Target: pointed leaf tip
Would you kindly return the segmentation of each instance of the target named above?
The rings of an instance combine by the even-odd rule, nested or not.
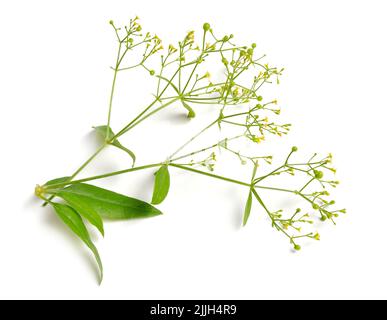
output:
[[[103,279],[103,267],[101,259],[97,249],[93,243],[91,239],[88,231],[81,217],[75,209],[67,205],[62,204],[58,203],[52,203],[52,205],[59,218],[83,241],[93,254],[97,262],[100,273],[100,284]]]
[[[250,190],[247,201],[246,202],[244,214],[243,221],[243,226],[245,226],[246,225],[249,218],[251,212],[252,202],[252,191]]]
[[[185,102],[182,99],[182,103],[185,109],[186,108],[188,110],[188,114],[187,117],[190,118],[194,118],[196,115],[195,111]]]

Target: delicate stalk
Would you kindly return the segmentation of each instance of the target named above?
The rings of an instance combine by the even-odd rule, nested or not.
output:
[[[47,185],[47,190],[54,189],[62,188],[63,187],[72,184],[83,183],[106,178],[123,174],[142,170],[157,167],[162,165],[162,163],[158,163],[154,164],[150,164],[142,166],[126,169],[112,172],[104,174],[93,176],[87,178],[60,183],[52,184],[48,186]]]
[[[168,157],[168,159],[170,159],[174,157],[176,155],[188,145],[192,142],[202,134],[210,128],[217,123],[218,120],[215,120],[205,127],[199,132],[196,134],[185,143],[178,148],[175,152]]]
[[[233,183],[249,187],[251,187],[251,184],[241,181],[233,179],[218,175],[203,171],[202,171],[188,167],[172,163],[171,162],[170,166],[184,170],[196,173],[210,177]]]

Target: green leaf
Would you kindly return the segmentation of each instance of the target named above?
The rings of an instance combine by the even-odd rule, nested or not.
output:
[[[153,217],[162,214],[161,211],[146,202],[120,194],[88,184],[78,183],[69,186],[59,191],[57,195],[66,201],[73,207],[83,216],[87,219],[84,212],[87,212],[99,217],[116,220]]]
[[[54,185],[59,183],[63,183],[69,181],[70,177],[61,177],[59,178],[53,179],[49,181],[48,181],[43,185],[45,186],[49,186]]]
[[[243,221],[243,226],[245,226],[246,225],[250,215],[252,204],[252,191],[250,190],[247,201],[246,202],[244,214]]]
[[[87,229],[82,220],[81,216],[70,206],[57,203],[52,203],[53,206],[59,218],[79,237],[93,253],[98,265],[100,272],[100,282],[102,282],[103,276],[103,266],[97,249],[91,240]]]
[[[122,150],[128,154],[132,159],[133,160],[133,164],[132,165],[134,166],[136,159],[136,157],[134,153],[130,150],[125,147],[116,139],[112,142],[110,142],[110,139],[114,137],[115,135],[111,128],[109,126],[109,128],[105,125],[101,126],[94,127],[94,128],[99,135],[104,139],[104,141]]]
[[[187,117],[190,118],[194,118],[196,115],[195,111],[185,102],[182,99],[182,103],[185,109],[186,108],[188,110],[188,114]]]
[[[55,194],[60,197],[68,203],[72,207],[83,217],[86,219],[99,230],[104,237],[104,231],[103,222],[100,214],[94,208],[91,204],[92,201],[85,199],[81,197],[72,191],[74,185],[71,185],[68,187],[60,190]]]
[[[156,205],[161,203],[166,197],[168,193],[170,186],[170,177],[167,164],[160,167],[160,168],[155,174],[155,181],[153,193],[152,202],[151,203]]]

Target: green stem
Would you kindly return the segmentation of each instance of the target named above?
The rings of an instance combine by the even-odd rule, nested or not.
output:
[[[188,167],[172,163],[168,165],[174,167],[184,170],[189,171],[203,175],[218,179],[229,182],[241,185],[246,186],[250,188],[251,186],[251,184],[241,181],[233,179],[218,175],[213,174]]]
[[[293,245],[294,243],[294,242],[292,238],[284,229],[280,227],[274,219],[271,213],[268,209],[259,195],[254,188],[251,188],[252,192],[257,200],[264,209],[268,215],[272,222],[273,226],[275,226],[278,231],[280,231],[287,236],[290,240]]]
[[[125,133],[132,128],[132,125],[144,115],[158,100],[157,98],[147,107],[128,124],[121,130],[115,135],[114,139],[116,139]],[[172,82],[175,77],[178,73],[180,68],[179,68],[168,82],[160,94],[159,97],[162,96]],[[141,122],[140,120],[139,124]]]
[[[58,183],[49,185],[47,188],[47,190],[60,188],[71,184],[83,183],[95,180],[97,180],[110,177],[127,173],[151,168],[160,166],[163,164],[161,163],[157,163],[155,164],[150,164],[133,168],[126,169],[113,172],[105,174],[99,175],[94,176],[82,179],[65,182]]]
[[[310,179],[298,192],[300,192],[300,193],[304,190],[305,190],[306,187],[314,180],[316,179],[314,177]]]
[[[126,126],[125,132],[121,134],[121,135],[127,132],[132,129],[151,116],[158,112],[167,107],[175,102],[181,98],[176,98],[162,105],[146,115],[139,119],[135,122],[132,121],[130,126]],[[113,140],[115,139],[119,136],[117,133],[116,137],[113,138]]]
[[[296,194],[296,191],[288,189],[278,188],[274,187],[260,186],[255,185],[254,187],[256,188],[269,190],[285,192],[292,193]]]
[[[68,184],[91,162],[95,159],[100,152],[105,148],[107,144],[105,142],[101,147],[97,149],[97,151],[82,164],[68,179],[68,180],[64,185]],[[54,199],[55,196],[51,196],[48,200],[50,200],[50,201]],[[46,206],[48,203],[48,201],[43,202],[43,206]]]
[[[171,155],[168,158],[170,159],[174,157],[176,155],[188,145],[203,133],[214,125],[218,122],[218,119],[216,119],[216,120],[212,122],[207,126],[204,128],[198,133],[181,146]]]
[[[79,173],[93,161],[97,156],[107,145],[105,142],[100,148],[98,148],[96,152],[87,160],[70,176],[69,180],[71,180],[75,178]]]
[[[109,101],[108,119],[107,122],[106,137],[110,136],[109,135],[109,131],[111,119],[111,117],[113,102],[114,95],[116,82],[117,78],[117,75],[120,63],[122,60],[120,59],[121,47],[121,42],[119,45],[117,57],[116,62],[116,66],[115,66],[113,79],[110,96]]]
[[[169,160],[170,162],[174,162],[188,157],[191,156],[207,151],[217,147],[220,147],[220,142],[222,142],[223,141],[219,141],[219,142],[212,145],[208,147],[195,151],[191,152],[186,154]],[[231,138],[227,138],[227,140],[228,142],[239,138],[245,136],[243,135],[239,135]],[[229,151],[231,151],[223,146],[221,147],[225,149]]]

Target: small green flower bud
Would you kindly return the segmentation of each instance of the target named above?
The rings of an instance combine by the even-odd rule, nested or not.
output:
[[[294,246],[294,250],[299,251],[301,250],[301,246],[296,244]]]
[[[247,49],[247,53],[248,55],[252,55],[253,54],[253,50],[254,49],[251,48]]]
[[[227,42],[229,39],[230,38],[226,35],[227,36],[224,36],[222,40],[223,42]]]
[[[40,198],[44,193],[45,192],[44,187],[40,186],[41,185],[36,185],[35,190],[35,195]]]
[[[319,206],[315,203],[312,204],[313,209],[318,210],[319,208]]]
[[[317,233],[312,237],[316,240],[319,241],[320,240],[320,236],[319,233]]]
[[[297,152],[298,151],[298,147],[294,146],[292,148],[292,152]]]
[[[255,47],[256,49],[256,43],[252,43],[251,47],[254,49]]]
[[[319,219],[322,221],[326,221],[327,219],[327,217],[325,216],[323,216]]]
[[[314,174],[316,179],[320,179],[319,180],[323,178],[323,172],[318,170],[314,170]]]
[[[257,99],[258,101],[262,101],[263,99],[263,97],[262,96],[258,96]]]
[[[112,20],[110,20],[109,23],[110,25],[114,25],[114,21]]]
[[[235,36],[232,34],[228,37],[231,39]]]
[[[210,24],[208,23],[204,23],[203,26],[204,31],[206,32],[210,30]]]
[[[151,76],[154,76],[155,75],[155,71],[154,70],[150,70],[150,72],[149,72]]]

